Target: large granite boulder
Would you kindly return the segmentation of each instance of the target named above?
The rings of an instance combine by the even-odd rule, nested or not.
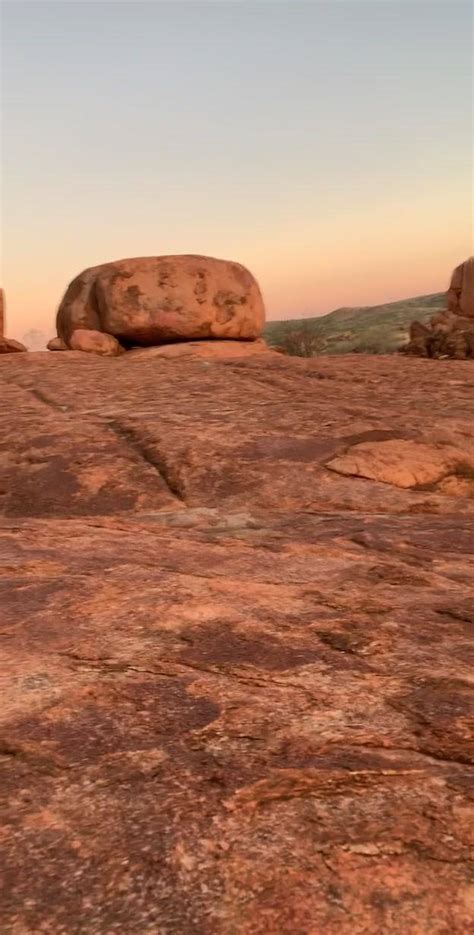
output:
[[[474,319],[474,255],[456,267],[452,275],[448,292],[448,309],[455,314]]]
[[[0,287],[0,354],[6,354],[22,352],[27,352],[27,347],[20,342],[13,339],[9,339],[4,335],[5,315],[5,302],[4,291]]]
[[[253,340],[259,337],[264,323],[264,307],[259,287],[250,272],[238,263],[194,255],[126,259],[88,269],[73,280],[62,299],[57,316],[57,333],[68,345],[73,332],[78,329],[101,331],[114,336],[125,346],[151,346],[171,342],[213,338]]]
[[[410,325],[409,342],[399,350],[409,355],[436,358],[474,359],[474,255],[457,267],[453,272],[447,294],[447,309],[437,313],[426,323],[415,321]]]

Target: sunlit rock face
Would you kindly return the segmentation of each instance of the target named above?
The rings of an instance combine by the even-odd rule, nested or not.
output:
[[[5,325],[5,297],[3,289],[0,288],[0,355],[21,352],[27,352],[27,347],[23,344],[15,340],[7,338],[4,333]]]
[[[263,300],[255,279],[246,268],[237,263],[201,256],[184,255],[127,259],[88,269],[75,278],[67,289],[58,311],[57,320],[57,335],[68,343],[75,329],[102,331],[114,336],[125,346],[152,346],[169,342],[219,338],[224,339],[253,340],[261,335],[265,319]]]
[[[454,270],[450,283],[448,294],[448,309],[455,314],[474,320],[474,256],[471,256]]]
[[[474,359],[474,255],[458,266],[453,272],[446,298],[447,308],[433,316],[427,325],[417,321],[413,322],[410,328],[410,339],[407,345],[401,348],[402,352],[410,355],[437,358]]]

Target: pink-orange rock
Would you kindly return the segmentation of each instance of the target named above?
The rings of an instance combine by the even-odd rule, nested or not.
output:
[[[474,255],[454,269],[447,295],[448,309],[441,311],[431,318],[429,325],[413,322],[410,327],[410,341],[399,351],[409,355],[437,358],[474,359]]]
[[[469,465],[421,490],[338,473],[326,466],[355,446],[392,440],[472,451],[472,363],[357,355],[304,360],[269,354],[239,360],[178,358],[169,366],[128,353],[118,361],[73,351],[9,355],[0,359],[0,648],[1,930],[12,935],[287,935],[464,935],[472,929],[473,764],[472,715],[474,503]]]
[[[103,356],[117,356],[123,353],[123,349],[119,343],[112,335],[93,330],[85,329],[76,329],[72,334],[69,340],[69,349],[76,351],[81,351],[95,354]]]
[[[174,359],[186,357],[211,358],[218,358],[222,359],[242,357],[251,357],[257,355],[272,355],[275,351],[271,350],[263,339],[257,339],[253,342],[232,340],[224,341],[220,340],[208,341],[183,342],[175,343],[149,348],[132,349],[127,356],[133,359],[148,359],[156,357],[168,359]]]
[[[4,291],[0,287],[0,354],[8,354],[20,352],[27,352],[27,347],[21,343],[13,339],[6,338],[4,334],[5,320],[5,302]]]
[[[448,295],[448,308],[454,313],[463,316],[467,318],[474,319],[474,256],[471,256],[454,270],[451,280]]]
[[[430,320],[429,327],[424,326],[426,329],[422,336],[425,337],[430,334],[433,330],[440,331],[447,333],[451,331],[455,325],[457,318],[451,311],[444,309],[432,316]],[[413,326],[420,323],[414,322],[410,327],[410,337],[412,337],[412,330]]]
[[[50,351],[68,351],[68,346],[60,337],[56,337],[49,340],[47,344],[47,349]]]
[[[474,331],[474,319],[457,315],[453,315],[451,322],[452,326],[452,330],[473,333]]]
[[[1,355],[28,351],[27,347],[21,343],[13,339],[9,339],[4,335],[5,319],[5,298],[3,289],[0,289],[0,353]]]
[[[22,352],[27,352],[28,350],[25,345],[13,339],[9,339],[5,337],[0,337],[0,354],[6,354]]]
[[[126,344],[148,346],[173,341],[215,338],[253,340],[261,334],[265,318],[262,298],[257,283],[247,269],[237,263],[199,256],[183,255],[127,259],[85,270],[71,283],[61,303],[57,317],[57,334],[68,343],[73,329],[84,328],[108,332]]]
[[[410,325],[410,342],[399,350],[405,354],[435,358],[474,359],[474,318],[467,318],[449,311],[444,311],[432,317],[429,327],[416,321]]]
[[[420,339],[424,339],[429,333],[429,328],[424,324],[418,321],[413,321],[410,326],[409,331],[410,340],[412,341]]]
[[[441,480],[437,486],[438,491],[444,494],[455,497],[465,497],[474,498],[474,469],[468,465],[461,466],[461,471],[457,474],[450,474]]]
[[[417,441],[398,439],[361,443],[350,448],[347,453],[329,462],[327,467],[341,474],[358,476],[404,488],[433,484],[451,474],[455,474],[459,467],[466,467],[474,473],[474,442],[472,438],[469,445],[456,447],[448,444],[429,444]]]

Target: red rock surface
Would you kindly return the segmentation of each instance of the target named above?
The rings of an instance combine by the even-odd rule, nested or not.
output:
[[[448,292],[448,308],[455,314],[469,318],[474,320],[474,256],[471,256],[457,267],[453,272]]]
[[[149,359],[156,357],[171,359],[187,357],[210,358],[231,358],[255,356],[263,353],[273,355],[277,353],[268,346],[262,338],[251,341],[223,340],[184,342],[174,343],[153,347],[132,349],[128,353],[136,358]]]
[[[452,275],[447,295],[447,308],[434,315],[428,323],[414,321],[410,327],[410,341],[400,349],[404,354],[433,358],[474,359],[474,255],[456,268]]]
[[[360,446],[372,446],[372,464],[387,466],[387,442],[398,439],[410,471],[422,447],[472,450],[473,371],[470,362],[351,357],[304,361],[272,356],[241,360],[102,358],[72,352],[7,356],[1,360],[2,621],[1,794],[3,798],[1,928],[6,933],[202,935],[461,935],[471,930],[473,915],[473,561],[474,480],[469,465],[447,460],[446,472],[406,488],[394,474],[376,480],[335,470],[337,459],[360,458]]]
[[[451,358],[456,359],[474,359],[474,318],[468,318],[454,314],[446,310],[433,316],[430,322],[426,324],[415,321],[410,326],[410,341],[400,349],[402,353],[410,355],[441,359]]]
[[[238,263],[207,257],[191,255],[181,255],[125,259],[102,265],[84,271],[71,282],[61,302],[57,317],[57,334],[69,345],[72,332],[78,328],[106,332],[127,345],[153,346],[172,341],[219,338],[253,340],[261,334],[265,318],[263,302],[258,285],[249,271]]]
[[[13,339],[9,339],[4,335],[5,321],[5,298],[3,289],[0,288],[0,355],[22,352],[26,352],[27,348],[21,343]]]
[[[112,335],[98,331],[85,329],[77,329],[73,331],[69,340],[69,348],[74,351],[81,351],[96,354],[102,356],[115,357],[124,352],[124,350],[116,339]],[[57,350],[56,345],[52,350]]]
[[[49,340],[47,344],[47,349],[54,352],[61,351],[67,351],[68,347],[64,341],[60,337],[56,337]]]
[[[5,337],[0,336],[0,354],[8,354],[22,352],[27,352],[27,347],[20,342],[13,339],[9,339]]]

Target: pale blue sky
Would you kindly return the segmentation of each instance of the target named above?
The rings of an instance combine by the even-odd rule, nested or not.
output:
[[[246,262],[262,283],[270,316],[325,312],[340,304],[363,304],[443,288],[451,266],[472,251],[472,165],[471,4],[462,0],[372,0],[217,2],[21,2],[2,3],[3,273],[10,313],[20,327],[47,326],[68,280],[85,266],[124,256],[176,252],[201,252]]]

